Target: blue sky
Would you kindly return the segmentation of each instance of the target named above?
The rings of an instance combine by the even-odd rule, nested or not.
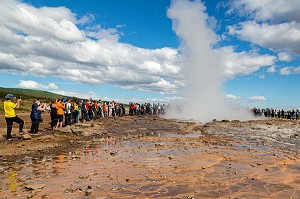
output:
[[[187,4],[192,1],[185,0],[170,1],[160,0],[133,0],[129,1],[79,0],[75,2],[71,0],[1,0],[0,5],[0,74],[2,87],[9,87],[28,88],[45,90],[62,94],[96,99],[100,98],[127,102],[132,100],[141,102],[146,101],[166,103],[175,103],[182,99],[181,91],[185,90],[186,77],[184,77],[184,51],[182,43],[184,39],[178,37],[179,33],[174,29],[175,20],[168,13],[171,7],[180,1]],[[212,31],[212,35],[216,38],[211,47],[219,56],[224,80],[222,90],[226,99],[247,106],[252,106],[286,108],[300,108],[300,97],[298,85],[300,70],[300,8],[297,1],[269,0],[262,1],[254,0],[232,0],[228,1],[207,0],[203,1],[193,1],[205,7],[203,15],[207,17],[205,29]],[[211,37],[199,39],[207,40]]]

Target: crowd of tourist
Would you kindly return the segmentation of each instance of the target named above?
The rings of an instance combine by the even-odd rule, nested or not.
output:
[[[31,114],[30,112],[31,123],[30,134],[33,135],[40,134],[39,128],[39,124],[43,122],[42,113],[47,111],[50,115],[51,119],[50,125],[52,130],[71,125],[75,123],[101,119],[111,117],[120,117],[126,115],[126,109],[124,104],[113,101],[109,101],[80,99],[71,99],[73,100],[62,98],[64,99],[52,99],[51,103],[43,102],[39,99],[34,99],[32,103]],[[22,100],[21,97],[14,102],[15,98],[12,94],[7,94],[4,104],[4,109],[7,126],[7,132],[6,139],[11,141],[12,137],[11,133],[12,131],[12,127],[14,122],[19,124],[19,133],[24,134],[23,130],[24,126],[24,121],[16,115],[15,110],[19,108]],[[128,115],[158,115],[165,114],[166,110],[170,105],[161,104],[155,104],[145,103],[141,104],[132,102],[129,102],[128,107],[129,111]],[[268,108],[264,109],[256,108],[251,108],[254,115],[258,117],[264,117],[279,118],[293,120],[298,120],[300,113],[298,109],[294,109],[286,111],[282,109],[278,109]]]
[[[34,99],[32,103],[31,114],[30,112],[31,123],[30,134],[35,135],[40,134],[39,128],[39,124],[43,122],[42,113],[47,112],[50,114],[51,122],[50,121],[51,130],[53,130],[74,124],[75,123],[101,119],[111,117],[120,117],[126,115],[126,109],[124,104],[113,101],[109,101],[80,99],[75,99],[63,98],[61,99],[52,99],[51,103],[43,102],[39,99]],[[4,103],[5,118],[7,123],[7,140],[11,140],[12,136],[11,134],[13,122],[19,123],[19,130],[20,134],[24,134],[23,129],[24,125],[24,121],[15,114],[15,109],[20,108],[21,97],[16,103],[12,102],[15,98],[12,94],[8,94]],[[166,105],[146,103],[142,104],[131,102],[129,104],[129,115],[159,115],[164,114],[167,107]]]
[[[159,104],[154,104],[146,103],[142,104],[130,102],[129,105],[129,115],[135,115],[133,114],[140,115],[147,115],[145,114],[152,115],[161,115],[165,114],[165,111],[168,106],[164,104],[162,105],[158,103]]]
[[[297,120],[299,119],[299,115],[300,113],[298,109],[295,110],[295,109],[285,111],[284,109],[278,109],[268,108],[264,109],[256,108],[254,107],[252,110],[255,116],[262,116],[275,118],[279,118],[293,120]]]

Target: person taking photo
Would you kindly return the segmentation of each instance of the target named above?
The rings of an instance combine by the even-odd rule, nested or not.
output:
[[[40,134],[39,129],[39,125],[43,120],[41,114],[45,110],[47,106],[46,102],[45,102],[41,104],[39,101],[40,100],[33,100],[32,108],[30,116],[32,122],[30,134],[33,135],[38,135]]]
[[[15,110],[16,108],[17,110],[20,106],[21,101],[21,97],[20,97],[15,104],[13,101],[14,97],[13,94],[7,94],[6,97],[6,101],[4,102],[4,106],[5,118],[7,125],[7,134],[6,139],[8,140],[12,140],[12,135],[11,135],[13,124],[13,122],[15,122],[19,124],[19,131],[20,135],[24,134],[23,129],[24,125],[24,121],[16,115]]]

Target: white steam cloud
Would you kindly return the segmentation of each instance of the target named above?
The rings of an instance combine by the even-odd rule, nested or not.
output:
[[[181,45],[182,53],[186,59],[184,63],[184,67],[186,83],[186,91],[184,94],[187,99],[183,107],[182,113],[176,117],[185,118],[191,118],[202,121],[209,121],[213,119],[249,119],[250,115],[243,113],[237,110],[233,110],[225,101],[222,91],[222,84],[225,80],[224,69],[225,66],[217,52],[213,49],[213,45],[217,43],[217,36],[214,32],[208,25],[209,16],[205,12],[205,7],[200,0],[190,1],[174,0],[167,12],[168,16],[173,22],[173,29],[181,40]]]

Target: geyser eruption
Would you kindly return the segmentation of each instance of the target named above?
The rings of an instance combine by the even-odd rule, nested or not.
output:
[[[237,119],[242,120],[249,119],[251,116],[247,111],[235,110],[226,103],[222,89],[222,84],[225,80],[224,75],[224,66],[216,51],[214,51],[213,46],[217,41],[217,36],[214,32],[208,25],[209,16],[205,12],[205,7],[200,0],[193,1],[183,0],[174,0],[167,12],[168,16],[173,22],[173,29],[181,40],[181,53],[185,59],[183,62],[183,70],[185,71],[186,89],[183,94],[183,96],[186,100],[180,114],[172,114],[171,117],[190,118],[202,121],[210,121],[213,119]]]

